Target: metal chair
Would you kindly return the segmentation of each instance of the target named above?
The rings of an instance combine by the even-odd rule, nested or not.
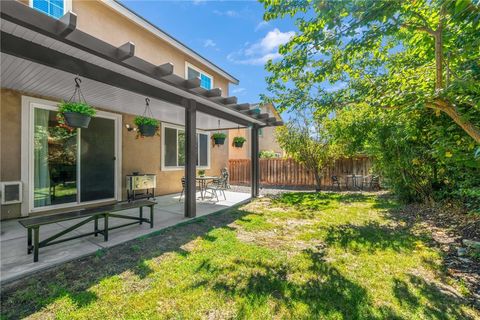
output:
[[[216,192],[220,192],[222,194],[223,194],[225,201],[226,199],[227,201],[225,192],[226,188],[226,180],[223,176],[213,181],[206,186],[205,192],[210,192],[212,195],[212,199],[214,195],[215,196],[217,200],[218,202],[219,200],[218,193]]]
[[[221,169],[221,177],[225,179],[224,181],[224,185],[225,189],[230,189],[231,187],[229,183],[229,172],[227,167],[225,167]]]
[[[369,185],[370,189],[373,190],[380,190],[379,176],[374,175],[371,179]]]
[[[340,182],[337,176],[333,176],[331,177],[332,181],[332,187],[333,187],[337,186],[338,190],[341,190],[341,187]]]
[[[186,185],[186,181],[185,177],[182,177],[181,179],[182,187],[181,196],[180,194],[179,202],[180,202],[185,191]]]

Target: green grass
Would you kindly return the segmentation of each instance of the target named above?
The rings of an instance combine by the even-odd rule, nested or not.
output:
[[[466,304],[464,297],[469,292],[462,283],[456,283],[442,274],[442,258],[438,250],[433,247],[428,232],[407,223],[397,213],[398,204],[389,198],[366,195],[292,193],[273,199],[260,199],[242,207],[206,217],[101,252],[90,257],[63,265],[51,271],[32,277],[3,289],[2,296],[2,318],[31,317],[37,319],[53,318],[62,319],[304,319],[477,319],[480,314]]]

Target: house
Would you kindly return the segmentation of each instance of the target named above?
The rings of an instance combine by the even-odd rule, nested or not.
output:
[[[44,214],[67,209],[101,204],[126,199],[126,175],[135,172],[157,174],[156,195],[175,193],[182,189],[181,177],[186,176],[185,205],[185,216],[192,217],[196,215],[195,180],[196,170],[202,168],[209,174],[218,174],[221,168],[227,165],[229,146],[213,146],[211,132],[233,128],[250,128],[250,152],[253,159],[258,158],[258,134],[260,129],[281,124],[276,117],[266,114],[250,113],[251,105],[247,103],[239,104],[236,97],[228,96],[229,85],[238,83],[237,79],[215,64],[116,1],[46,0],[1,1],[1,41],[0,180],[4,185],[0,217],[4,219]],[[63,130],[57,119],[58,102],[72,98],[77,77],[81,80],[80,88],[86,101],[99,111],[87,129]],[[135,131],[130,130],[134,125],[134,117],[146,112],[147,97],[153,117],[162,121],[158,136],[137,139]],[[258,195],[258,161],[252,161],[252,196]],[[5,188],[5,182],[19,181],[19,188],[10,191]],[[12,202],[8,198],[8,191],[18,196]]]
[[[229,129],[229,159],[249,159],[251,152],[249,142],[251,138],[249,129]],[[278,142],[275,137],[275,127],[265,127],[260,129],[259,130],[259,149],[260,153],[265,152],[273,153],[276,158],[281,158],[285,156],[285,153]],[[270,117],[274,117],[279,122],[283,121],[281,116],[274,106],[274,105],[270,103],[262,105],[258,103],[252,104],[252,108],[250,112],[258,114],[266,114]],[[245,145],[241,148],[234,146],[233,139],[238,136],[243,137],[246,139]]]

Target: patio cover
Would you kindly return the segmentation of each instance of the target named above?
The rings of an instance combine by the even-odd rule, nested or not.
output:
[[[136,114],[141,114],[144,107],[143,102],[145,97],[152,98],[151,105],[154,116],[162,120],[185,125],[186,141],[186,156],[185,175],[187,182],[185,196],[185,216],[192,217],[196,216],[195,193],[196,151],[195,146],[197,123],[201,123],[201,129],[208,130],[241,126],[250,127],[252,131],[252,197],[258,196],[258,129],[265,126],[281,125],[282,122],[266,114],[256,114],[248,103],[238,104],[236,97],[222,97],[220,88],[208,90],[201,88],[199,79],[188,80],[173,74],[173,65],[169,63],[157,66],[135,56],[135,45],[129,42],[117,48],[76,28],[76,15],[70,11],[58,20],[37,11],[17,1],[1,1],[0,13],[1,23],[1,56],[2,68],[1,87],[8,88],[67,100],[71,94],[73,77],[77,75],[87,79],[82,84],[82,89],[92,104],[112,110]]]

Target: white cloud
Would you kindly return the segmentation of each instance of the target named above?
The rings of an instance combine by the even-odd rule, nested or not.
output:
[[[238,16],[238,12],[234,11],[235,10],[230,10],[224,11],[214,10],[213,13],[220,16],[224,16],[233,17]]]
[[[205,41],[204,39],[203,46],[206,47],[216,47],[216,43],[211,39],[206,39]]]
[[[198,5],[203,3],[207,1],[205,0],[192,0],[192,1],[194,5]]]
[[[239,51],[230,53],[227,57],[229,61],[240,64],[259,65],[265,64],[267,61],[279,58],[281,55],[278,51],[279,46],[288,42],[295,33],[294,31],[282,32],[277,28],[267,33],[264,38],[250,45],[247,45]]]
[[[255,28],[255,32],[269,25],[269,22],[265,21],[262,21],[258,23]]]
[[[232,92],[233,94],[237,94],[237,95],[245,92],[246,89],[242,87],[237,87],[233,89]]]

